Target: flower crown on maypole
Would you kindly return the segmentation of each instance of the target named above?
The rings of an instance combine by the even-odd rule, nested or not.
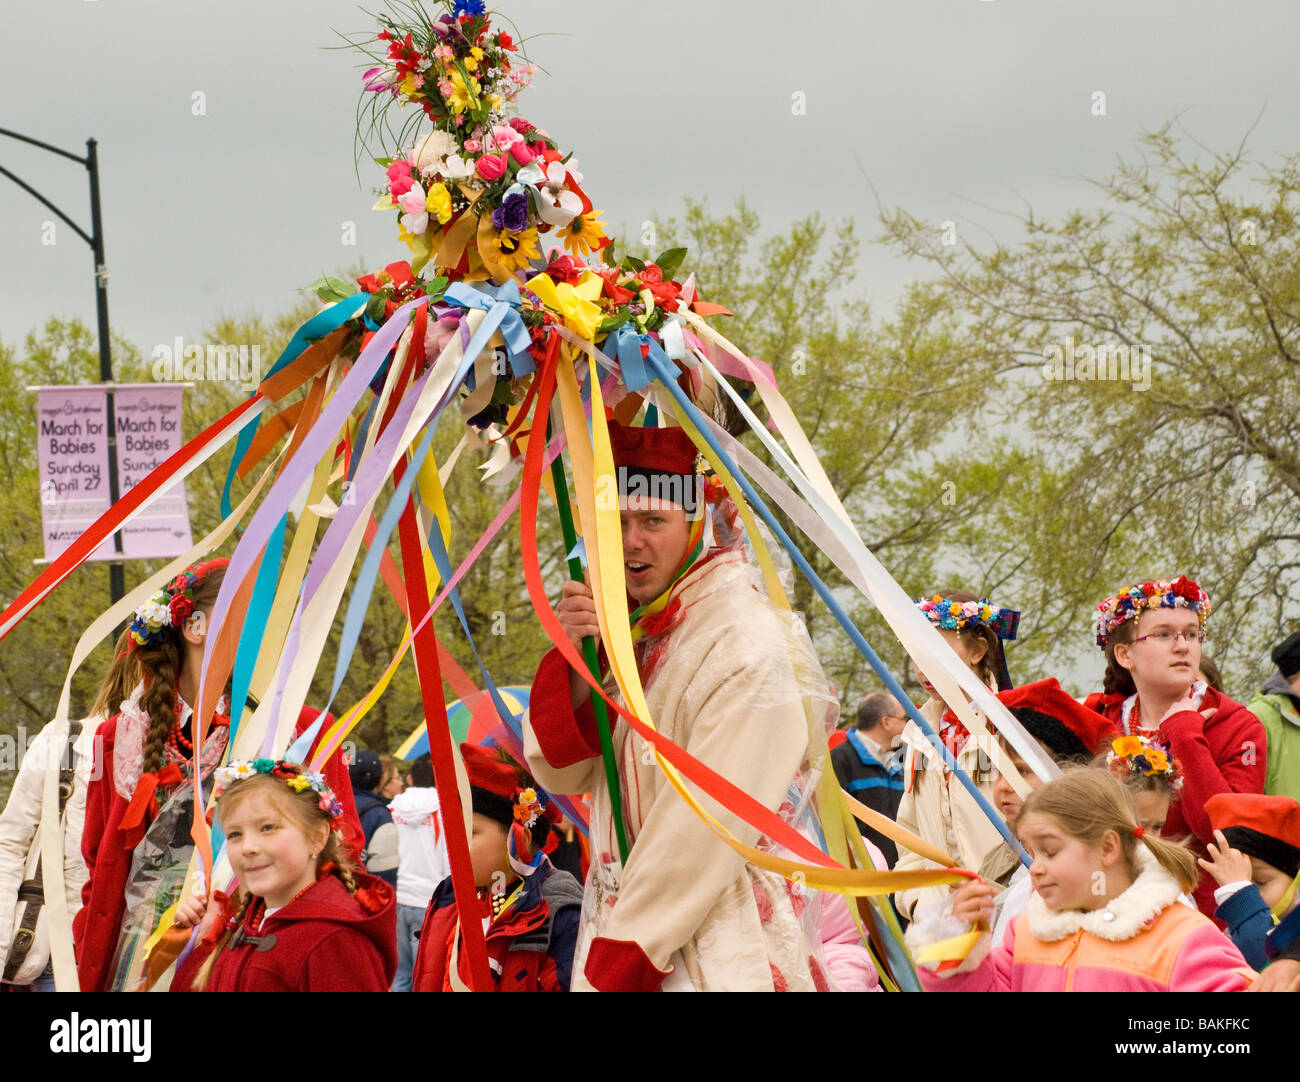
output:
[[[375,209],[397,213],[399,236],[409,249],[410,259],[356,280],[370,299],[364,310],[365,329],[372,334],[402,303],[424,296],[443,298],[450,283],[469,284],[481,295],[511,300],[529,337],[528,352],[539,362],[553,325],[595,344],[626,332],[659,337],[672,360],[686,361],[682,311],[702,316],[730,313],[697,297],[693,280],[672,280],[687,255],[685,248],[671,248],[649,262],[630,255],[616,258],[597,209],[585,191],[577,159],[542,129],[516,112],[515,99],[535,73],[514,36],[494,28],[482,3],[405,1],[391,6],[377,39],[352,42],[375,61],[363,74],[362,140],[381,139],[388,155],[373,159],[386,171]],[[487,405],[467,419],[477,428],[504,422],[522,395],[512,362],[496,371],[497,384]],[[454,328],[446,317],[435,323],[433,306],[416,357],[436,355]],[[323,277],[308,288],[326,302],[343,300],[355,293],[350,284]],[[386,122],[392,107],[419,106],[399,128]],[[553,233],[567,251],[543,251],[543,237]],[[463,305],[465,294],[444,301]]]
[[[1181,576],[1174,581],[1156,580],[1136,584],[1097,605],[1097,645],[1105,649],[1115,628],[1135,618],[1147,609],[1184,607],[1196,612],[1201,629],[1212,608],[1208,595],[1197,583],[1186,576]]]

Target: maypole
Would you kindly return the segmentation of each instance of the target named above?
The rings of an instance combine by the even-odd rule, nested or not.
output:
[[[214,454],[235,443],[222,500],[225,534],[242,529],[209,624],[196,715],[200,744],[224,688],[258,700],[233,727],[232,756],[284,753],[359,559],[339,644],[331,700],[348,669],[368,604],[381,577],[407,614],[408,630],[374,689],[330,724],[319,722],[294,748],[319,770],[377,701],[407,651],[413,653],[440,800],[471,989],[493,988],[469,859],[464,774],[446,719],[443,655],[432,617],[446,599],[464,620],[456,582],[518,506],[525,585],[542,626],[571,667],[591,686],[620,856],[629,856],[611,728],[620,719],[645,742],[675,790],[726,844],[751,862],[812,888],[871,899],[898,984],[914,988],[906,953],[880,896],[901,889],[962,881],[968,875],[940,850],[895,829],[898,839],[936,862],[931,871],[881,872],[871,869],[843,793],[825,781],[818,789],[819,823],[802,832],[660,733],[645,703],[628,628],[618,511],[595,495],[614,476],[606,416],[682,425],[751,527],[756,510],[815,586],[851,639],[904,704],[911,704],[769,510],[765,495],[870,599],[972,733],[986,736],[991,722],[1043,777],[1055,770],[1007,711],[970,672],[864,546],[769,369],[737,349],[705,321],[727,311],[701,298],[692,274],[680,280],[686,250],[616,259],[575,157],[518,111],[514,102],[536,72],[511,35],[494,27],[481,0],[393,3],[378,36],[352,42],[375,61],[363,74],[362,140],[382,140],[382,186],[375,209],[394,214],[409,257],[351,283],[324,277],[311,286],[325,307],[299,330],[250,398],[195,438],[118,502],[0,615],[3,638],[109,535]],[[496,444],[519,488],[455,573],[448,562],[449,524],[431,438],[448,413]],[[607,673],[592,640],[570,644],[545,593],[536,541],[540,495],[548,468],[572,578],[583,576],[575,550],[582,545],[605,637]],[[730,397],[790,482],[789,486],[694,406],[706,383]],[[201,813],[192,827],[201,866],[186,890],[230,885]],[[701,804],[701,794],[760,833],[770,846],[747,846]],[[759,534],[751,528],[748,539],[775,605],[790,607]],[[729,383],[736,377],[753,384],[782,446]],[[485,691],[511,733],[519,726],[483,668]],[[304,490],[309,503],[286,551],[288,509]],[[233,486],[261,469],[254,492],[232,508]],[[914,708],[910,710],[947,764],[974,789]],[[824,732],[808,753],[829,774]],[[1023,788],[1023,783],[990,740],[994,761]],[[63,890],[57,872],[46,880],[47,893]],[[189,557],[216,545],[210,536]],[[572,491],[560,455],[570,459]],[[387,550],[396,542],[400,572]]]

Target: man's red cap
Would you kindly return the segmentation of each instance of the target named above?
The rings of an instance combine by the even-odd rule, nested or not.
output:
[[[1085,707],[1064,691],[1054,677],[997,693],[998,697],[1037,741],[1047,746],[1055,757],[1065,759],[1096,755],[1105,741],[1119,735],[1114,725],[1103,716]]]
[[[690,476],[695,474],[696,446],[680,427],[660,428],[624,426],[613,420],[608,424],[614,462],[616,466],[642,469],[659,473],[680,474]]]
[[[1248,793],[1220,793],[1212,796],[1205,802],[1205,810],[1213,829],[1227,832],[1231,828],[1247,829],[1277,840],[1295,849],[1300,849],[1300,803],[1290,797]]]

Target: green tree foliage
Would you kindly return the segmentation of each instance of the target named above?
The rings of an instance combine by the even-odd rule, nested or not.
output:
[[[1028,212],[1019,222],[1022,236],[987,248],[943,245],[940,230],[898,209],[885,215],[886,241],[935,270],[934,282],[916,292],[960,317],[960,331],[973,371],[997,391],[990,416],[1035,457],[1039,469],[1026,487],[1003,493],[1003,531],[1015,544],[1002,561],[1026,614],[1035,658],[1069,659],[1087,649],[1085,619],[1091,605],[1131,581],[1186,572],[1200,579],[1216,603],[1207,650],[1233,675],[1229,688],[1243,697],[1267,670],[1266,647],[1294,629],[1300,568],[1300,256],[1297,239],[1300,155],[1273,166],[1251,165],[1244,148],[1197,158],[1167,127],[1141,140],[1146,153],[1095,184],[1101,206],[1045,222]],[[1078,366],[1088,360],[1087,347],[1098,370],[1062,380],[1050,365],[1072,349]],[[1121,346],[1130,354],[1127,375],[1118,364]],[[1150,368],[1133,370],[1133,354]]]
[[[875,319],[867,302],[850,295],[859,244],[852,221],[831,229],[815,214],[795,223],[787,234],[761,240],[759,216],[742,201],[729,213],[713,216],[702,203],[688,202],[684,219],[661,222],[662,245],[685,244],[703,298],[727,305],[735,317],[713,319],[720,332],[748,354],[771,363],[783,393],[809,436],[831,481],[866,542],[905,589],[916,594],[965,582],[995,594],[1000,586],[990,556],[999,539],[993,508],[1009,480],[1032,477],[1029,455],[1000,448],[990,434],[982,433],[972,413],[989,393],[987,378],[959,333],[960,319],[928,292],[912,289],[889,320]],[[802,575],[794,573],[792,602],[804,616],[828,674],[840,690],[848,710],[877,680]],[[871,644],[899,678],[912,679],[905,655],[875,608],[857,595],[827,557],[781,519],[816,572],[831,585]],[[766,419],[756,395],[749,402]],[[759,442],[749,435],[745,442],[759,452]]]

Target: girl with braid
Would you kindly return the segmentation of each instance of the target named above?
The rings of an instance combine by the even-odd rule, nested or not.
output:
[[[284,760],[256,759],[219,768],[216,773],[217,814],[226,838],[228,857],[240,887],[231,899],[216,891],[208,904],[194,897],[178,910],[176,924],[183,928],[200,922],[198,945],[180,967],[171,988],[177,991],[256,991],[260,992],[387,991],[397,970],[395,894],[389,884],[354,867],[338,828],[345,810],[321,775]]]
[[[191,782],[196,764],[206,780],[226,751],[229,720],[220,704],[201,748],[196,748],[191,706],[196,701],[208,621],[229,561],[216,558],[188,568],[137,609],[126,634],[130,646],[115,659],[108,681],[118,669],[140,679],[133,692],[99,728],[96,760],[87,792],[82,846],[88,877],[82,891],[83,905],[73,923],[81,990],[106,991],[114,981],[113,965],[123,927],[139,900],[132,885],[158,873],[156,845],[140,845],[162,806]],[[169,867],[188,862],[189,822],[177,821],[165,841]]]

